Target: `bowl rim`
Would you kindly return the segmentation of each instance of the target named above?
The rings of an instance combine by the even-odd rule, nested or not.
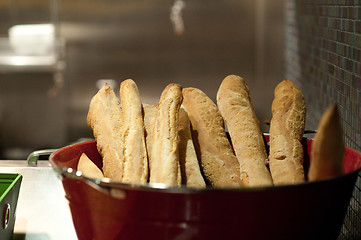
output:
[[[287,189],[300,188],[308,186],[313,186],[327,184],[332,184],[332,182],[337,182],[343,179],[358,175],[358,172],[361,171],[361,167],[347,173],[344,173],[338,176],[330,178],[314,181],[307,181],[298,183],[267,186],[242,187],[232,188],[228,187],[220,188],[214,188],[209,186],[202,188],[191,187],[182,185],[180,186],[171,186],[161,183],[149,183],[141,184],[123,183],[109,179],[110,178],[96,179],[87,177],[82,174],[82,172],[73,168],[60,166],[53,161],[54,156],[60,152],[70,148],[84,144],[92,144],[97,142],[94,140],[73,143],[60,148],[51,153],[49,160],[53,169],[61,176],[61,180],[68,178],[85,182],[93,186],[93,187],[103,191],[108,189],[131,190],[154,192],[177,193],[185,193],[189,194],[217,192],[225,193],[226,192],[250,192],[271,191]],[[352,151],[357,154],[361,154],[357,151],[351,148],[345,147],[348,151]],[[311,140],[313,139],[306,138],[306,140]]]

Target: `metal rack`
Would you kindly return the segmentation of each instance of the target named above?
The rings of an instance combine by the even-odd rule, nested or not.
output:
[[[59,31],[58,0],[50,0],[42,5],[40,10],[47,13],[39,17],[31,13],[31,9],[28,9],[26,1],[18,0],[11,0],[8,5],[4,6],[8,9],[8,17],[9,29],[1,29],[0,36],[0,73],[21,73],[25,72],[48,73],[53,74],[54,87],[50,90],[50,94],[54,94],[54,89],[59,90],[63,85],[63,74],[65,67],[65,40],[61,38]],[[47,32],[48,29],[52,30]]]

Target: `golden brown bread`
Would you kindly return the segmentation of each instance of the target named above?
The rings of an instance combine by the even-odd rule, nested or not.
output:
[[[123,170],[122,183],[145,184],[148,180],[148,160],[145,142],[145,134],[143,118],[143,109],[141,100],[136,83],[131,79],[127,79],[122,82],[120,86],[120,94],[122,113],[122,117],[123,119],[121,140],[123,143]]]
[[[144,104],[143,103],[144,119],[144,123],[146,139],[146,146],[148,155],[148,159],[149,169],[151,168],[152,155],[152,151],[154,135],[154,128],[157,111],[157,109],[154,105]]]
[[[310,167],[308,173],[308,180],[313,181],[320,180],[337,176],[343,174],[343,163],[344,149],[343,136],[342,129],[339,117],[337,105],[334,104],[327,109],[327,110],[323,115],[319,124],[315,138],[312,144],[311,153],[311,160]]]
[[[179,139],[179,159],[181,170],[182,180],[182,184],[183,184],[189,187],[194,187],[201,188],[206,186],[206,184],[201,173],[199,163],[192,139],[190,126],[190,122],[187,111],[184,106],[181,106],[179,113],[179,125],[178,129]]]
[[[181,175],[179,161],[178,134],[179,109],[182,102],[182,87],[177,84],[169,84],[163,91],[159,102],[157,106],[157,114],[154,132],[154,142],[151,155],[157,157],[153,157],[150,170],[150,183],[163,183],[169,185],[181,185]]]
[[[305,125],[306,109],[304,98],[299,88],[292,82],[288,80],[284,80],[277,85],[274,92],[274,99],[272,105],[272,117],[270,127],[270,144],[269,165],[274,184],[288,184],[304,182],[305,178],[303,166],[303,161],[304,155],[303,148],[301,141],[303,137]]]
[[[233,147],[240,165],[240,176],[245,186],[262,186],[273,185],[271,175],[267,166],[267,154],[262,133],[260,128],[259,121],[255,113],[251,102],[249,89],[247,84],[241,77],[234,75],[228,75],[222,82],[217,93],[217,104],[221,114],[227,126],[232,142]]]
[[[102,158],[103,164],[103,175],[116,181],[121,181],[123,174],[123,144],[121,140],[122,118],[122,112],[119,99],[116,96],[114,92],[108,84],[105,84],[91,100],[87,117],[87,123],[92,130],[97,146],[98,151]]]
[[[239,164],[228,139],[224,127],[224,123],[217,107],[211,99],[207,95],[197,88],[183,88],[183,103],[187,110],[192,127],[192,135],[195,145],[198,157],[200,161],[203,172],[206,178],[213,187],[238,187],[242,185],[240,174]]]
[[[82,154],[79,159],[78,163],[77,168],[78,171],[82,172],[82,175],[89,178],[100,179],[101,179],[104,177],[102,172],[88,157],[85,153],[82,153]]]

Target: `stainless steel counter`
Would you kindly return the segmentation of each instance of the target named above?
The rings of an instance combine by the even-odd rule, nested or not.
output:
[[[61,182],[51,167],[48,161],[39,161],[38,167],[28,167],[25,161],[14,161],[0,160],[0,172],[5,173],[20,173],[23,177],[21,185],[16,213],[16,217],[14,233],[14,240],[20,239],[31,240],[68,240],[77,239],[71,216],[70,210],[66,199],[64,195],[64,191]]]

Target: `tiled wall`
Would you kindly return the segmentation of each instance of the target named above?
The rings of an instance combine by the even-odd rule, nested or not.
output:
[[[361,0],[285,0],[286,42],[286,73],[285,77],[296,82],[304,93],[308,109],[306,127],[310,129],[315,129],[322,114],[328,106],[334,102],[338,103],[344,134],[345,145],[361,152],[361,21]],[[361,239],[361,176],[359,176],[355,189],[339,239]]]

